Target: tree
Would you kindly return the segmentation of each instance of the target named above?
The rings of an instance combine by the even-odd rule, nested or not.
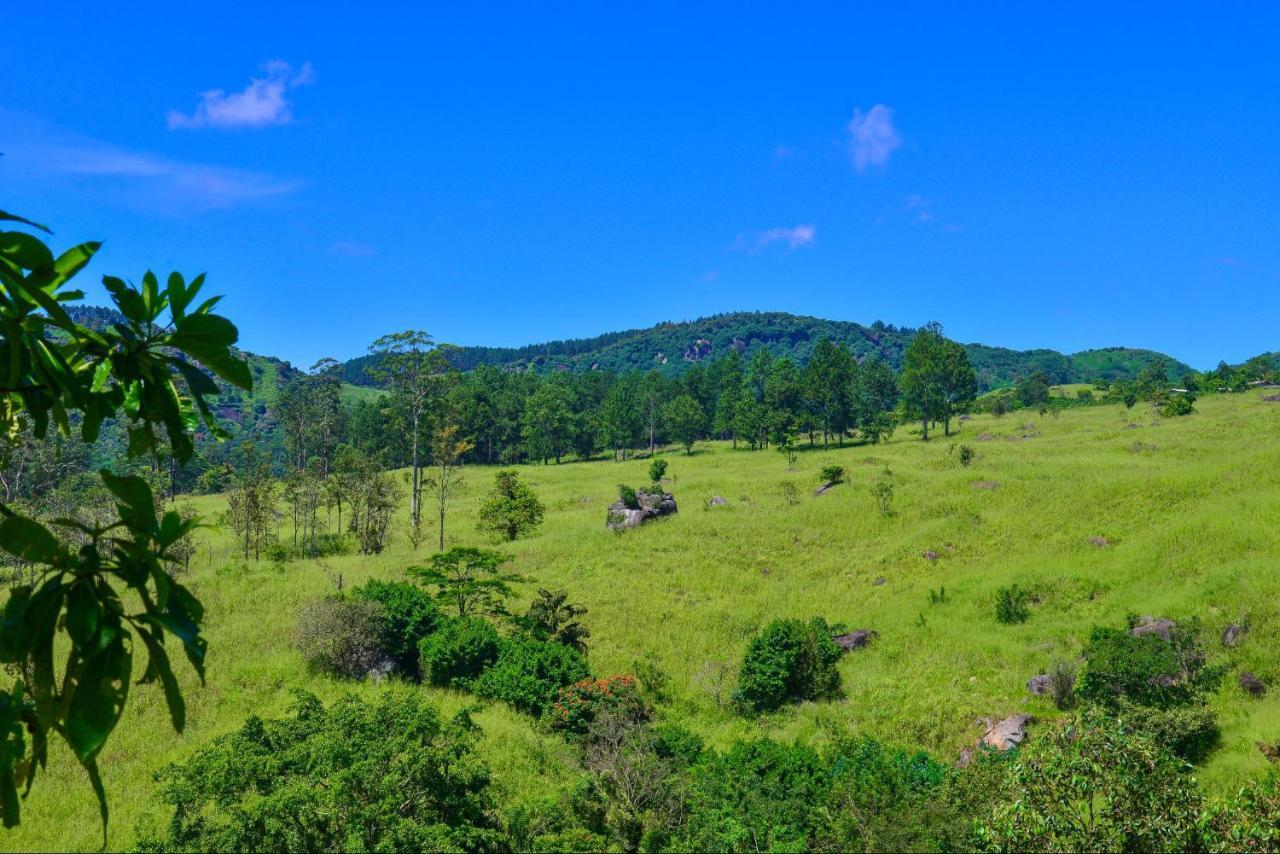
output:
[[[670,401],[664,409],[664,416],[673,435],[686,449],[686,454],[691,454],[692,446],[701,434],[705,421],[705,414],[699,403],[690,394],[682,394]]]
[[[830,437],[835,434],[842,445],[844,435],[850,426],[852,412],[851,399],[854,362],[847,350],[832,343],[829,339],[823,338],[815,346],[804,372],[805,396],[821,430],[825,446],[829,444]]]
[[[1050,381],[1048,376],[1045,372],[1037,370],[1020,380],[1015,386],[1014,395],[1021,406],[1028,407],[1034,407],[1046,403],[1049,398]]]
[[[499,615],[506,612],[504,600],[515,593],[510,585],[528,580],[518,574],[502,572],[502,567],[510,558],[501,552],[470,547],[456,547],[446,552],[433,555],[429,566],[409,568],[409,574],[422,584],[436,588],[436,600],[455,606],[460,618],[478,613]]]
[[[916,333],[904,354],[903,367],[899,379],[904,407],[910,416],[920,419],[924,441],[928,440],[929,423],[941,421],[948,436],[950,419],[975,399],[977,391],[976,377],[963,347],[943,337],[941,325],[935,322],[928,324]]]
[[[586,640],[591,632],[576,619],[587,613],[587,606],[569,603],[567,591],[550,591],[546,589],[539,589],[537,597],[530,605],[523,618],[523,623],[538,637],[568,646],[585,655],[587,651]]]
[[[1114,718],[1097,709],[1087,709],[1070,725],[1056,727],[1030,741],[1019,753],[1010,782],[1011,797],[1000,801],[991,820],[979,827],[980,837],[997,850],[1042,851],[1147,851],[1194,849],[1196,822],[1202,800],[1185,765],[1144,737],[1131,733],[1124,720]]]
[[[432,406],[442,397],[443,378],[450,368],[440,349],[426,332],[412,330],[382,336],[370,345],[370,352],[374,358],[367,371],[373,379],[385,385],[390,391],[393,410],[403,424],[403,433],[409,446],[411,470],[410,507],[411,525],[415,532],[420,528],[423,457],[422,453]]]
[[[187,759],[160,772],[160,799],[173,810],[161,837],[143,840],[142,850],[202,851],[237,850],[487,851],[502,848],[489,787],[490,771],[472,753],[477,731],[465,712],[447,723],[413,688],[392,686],[370,701],[347,695],[325,708],[315,696],[297,691],[287,719],[249,718],[239,731],[220,737]]]
[[[942,346],[942,375],[941,379],[942,393],[942,418],[944,425],[944,435],[950,436],[949,428],[953,416],[965,412],[977,396],[977,384],[976,375],[968,359],[965,349],[957,343],[944,338]]]
[[[459,438],[457,424],[449,423],[440,426],[433,435],[432,446],[433,464],[436,474],[426,482],[436,495],[438,508],[439,534],[439,547],[442,552],[445,546],[445,523],[448,504],[455,492],[463,484],[460,471],[463,456],[474,448],[474,443],[467,439]]]
[[[532,456],[541,458],[544,464],[549,456],[554,456],[556,463],[560,463],[572,437],[575,419],[572,409],[572,392],[564,383],[553,378],[541,382],[538,387],[526,401],[523,422],[523,437]]]
[[[86,541],[78,550],[65,547],[46,526],[0,505],[0,548],[31,566],[30,583],[11,587],[0,626],[0,661],[23,674],[12,690],[0,691],[0,818],[8,828],[20,823],[19,784],[29,789],[46,763],[50,737],[62,738],[89,775],[106,829],[109,808],[96,760],[122,716],[133,680],[134,639],[140,639],[148,657],[140,682],[161,682],[174,729],[185,729],[185,704],[165,648],[166,637],[176,637],[201,680],[206,644],[199,628],[204,611],[199,601],[167,572],[171,549],[196,523],[173,511],[158,515],[151,487],[139,476],[117,476],[104,470],[99,476],[116,501],[116,518],[107,526],[71,525]],[[90,262],[101,244],[83,243],[57,256],[33,233],[47,228],[1,211],[0,221],[26,230],[0,231],[0,404],[0,434],[16,438],[23,418],[30,418],[32,440],[45,441],[51,425],[66,437],[76,425],[84,442],[95,442],[106,419],[118,418],[127,436],[126,456],[191,460],[197,417],[215,437],[225,437],[206,399],[220,391],[211,374],[245,391],[253,388],[250,370],[231,350],[239,335],[231,321],[212,312],[219,298],[196,301],[205,279],[171,274],[162,290],[154,273],[145,273],[138,288],[110,275],[102,280],[122,319],[95,331],[72,320],[63,304],[82,298],[82,292],[64,287]]]
[[[275,486],[267,456],[258,451],[253,442],[245,442],[240,449],[241,458],[237,466],[232,488],[228,495],[228,505],[224,519],[236,536],[246,561],[252,555],[255,560],[259,559],[261,552],[270,542],[274,534],[277,510]]]
[[[477,530],[495,532],[511,542],[522,535],[530,533],[541,524],[544,514],[544,507],[531,488],[520,480],[517,471],[504,469],[496,474],[494,487],[481,506],[478,513]]]
[[[366,555],[380,553],[386,545],[392,520],[403,494],[392,475],[381,470],[377,459],[353,451],[340,458],[341,467],[337,476],[345,482],[350,509],[349,530],[356,535],[357,543],[361,553]]]

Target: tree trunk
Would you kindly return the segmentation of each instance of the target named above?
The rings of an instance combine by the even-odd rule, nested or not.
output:
[[[926,416],[922,420],[923,441],[928,441],[928,434],[929,420]]]

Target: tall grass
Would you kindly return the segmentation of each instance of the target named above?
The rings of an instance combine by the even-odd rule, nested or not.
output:
[[[716,746],[756,734],[821,741],[851,730],[926,749],[949,759],[982,734],[977,719],[1026,710],[1046,719],[1059,714],[1049,697],[1029,697],[1025,681],[1058,661],[1073,661],[1093,624],[1122,625],[1128,612],[1202,620],[1212,632],[1248,612],[1252,630],[1238,650],[1214,652],[1268,680],[1280,678],[1280,408],[1252,394],[1201,398],[1195,415],[1162,421],[1148,407],[1084,406],[1051,419],[1026,412],[962,421],[957,439],[979,452],[967,468],[948,452],[948,439],[924,443],[903,428],[888,445],[803,450],[792,473],[784,456],[704,442],[690,458],[677,448],[665,455],[680,513],[617,536],[605,530],[605,513],[620,483],[646,479],[646,459],[522,467],[520,473],[547,505],[546,522],[534,536],[499,546],[475,531],[475,513],[493,472],[472,467],[447,531],[450,545],[495,545],[512,553],[516,570],[537,580],[522,591],[530,599],[538,587],[563,588],[590,609],[591,665],[599,675],[635,671],[638,660],[666,675],[669,710]],[[127,846],[138,823],[164,820],[152,807],[152,773],[250,716],[282,714],[296,686],[329,698],[381,689],[309,674],[291,643],[298,609],[332,589],[339,574],[348,588],[369,578],[404,579],[404,570],[431,552],[410,552],[403,512],[390,551],[376,557],[342,556],[278,566],[240,561],[225,531],[207,531],[188,578],[207,608],[210,645],[207,688],[187,674],[188,730],[181,738],[171,734],[159,688],[140,685],[100,762],[113,812],[110,847]],[[877,642],[842,659],[843,699],[792,706],[753,721],[737,716],[712,696],[735,671],[748,639],[773,617],[813,617],[879,631]],[[101,843],[93,796],[78,766],[56,748],[16,830],[2,836],[5,849],[95,848]],[[487,733],[481,749],[508,799],[532,798],[572,782],[572,753],[528,719],[492,705],[475,717]],[[1280,737],[1280,704],[1246,699],[1229,678],[1213,702],[1223,718],[1223,742],[1199,773],[1210,787],[1231,788],[1268,765],[1253,743]],[[1036,602],[1025,624],[1001,625],[991,607],[999,588],[1016,584]],[[788,481],[816,482],[822,468],[843,465],[846,482],[818,496],[784,487]],[[893,484],[893,514],[881,514],[871,487],[884,479]],[[945,586],[947,604],[918,619],[930,591]],[[423,688],[451,710],[475,698]],[[195,501],[202,513],[217,515],[225,501],[216,495]],[[713,494],[728,498],[728,506],[706,507]]]

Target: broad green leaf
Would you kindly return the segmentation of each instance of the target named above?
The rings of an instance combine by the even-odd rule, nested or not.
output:
[[[156,529],[157,523],[152,492],[145,480],[137,476],[118,476],[105,469],[100,472],[100,476],[109,491],[119,499],[119,507],[121,518],[133,528],[150,533]]]
[[[75,644],[80,647],[88,646],[97,634],[100,612],[100,605],[90,582],[82,580],[71,586],[67,595],[66,625],[68,633]]]
[[[113,642],[104,649],[80,663],[79,673],[70,702],[64,727],[67,741],[82,764],[92,761],[118,722],[128,695],[132,666],[132,657],[126,641],[128,635],[120,629]]]
[[[143,629],[140,634],[148,650],[149,658],[147,676],[153,678],[158,676],[163,687],[173,726],[176,732],[183,733],[185,726],[185,703],[165,649],[159,640]]]
[[[0,221],[11,221],[20,222],[38,229],[50,234],[53,232],[46,226],[20,216],[0,210]]]
[[[25,269],[34,270],[52,267],[54,258],[47,246],[37,238],[23,232],[0,232],[0,254],[8,257]]]
[[[60,553],[59,545],[53,534],[41,524],[21,516],[8,516],[0,524],[0,547],[19,558],[33,563],[46,564],[56,563]]]

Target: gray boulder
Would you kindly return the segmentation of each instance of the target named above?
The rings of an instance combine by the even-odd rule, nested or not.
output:
[[[868,629],[860,629],[834,637],[834,642],[845,652],[861,649],[867,646],[872,639],[878,637],[878,632]]]
[[[708,502],[708,506],[712,507],[721,506],[725,506],[728,502],[722,496],[716,495],[711,498]]]
[[[1052,689],[1052,677],[1048,674],[1041,674],[1031,677],[1027,684],[1028,691],[1033,695],[1042,696],[1050,693]]]
[[[1264,684],[1256,675],[1249,671],[1242,671],[1239,676],[1239,683],[1242,689],[1254,697],[1260,697],[1266,694],[1266,688]]]
[[[652,519],[676,513],[678,509],[672,493],[654,494],[639,492],[637,496],[639,508],[628,508],[619,500],[609,506],[606,521],[606,529],[618,531],[636,527]]]
[[[981,743],[1002,751],[1011,749],[1021,744],[1026,735],[1026,724],[1033,720],[1032,716],[1027,714],[1016,714],[989,726],[987,731],[981,739]]]
[[[1244,627],[1236,623],[1232,623],[1227,626],[1222,633],[1221,640],[1223,646],[1232,648],[1238,645],[1246,631]]]
[[[1167,642],[1172,640],[1172,634],[1177,625],[1171,620],[1162,618],[1156,619],[1149,617],[1143,617],[1138,625],[1131,630],[1131,634],[1136,637],[1147,635],[1155,635]]]

